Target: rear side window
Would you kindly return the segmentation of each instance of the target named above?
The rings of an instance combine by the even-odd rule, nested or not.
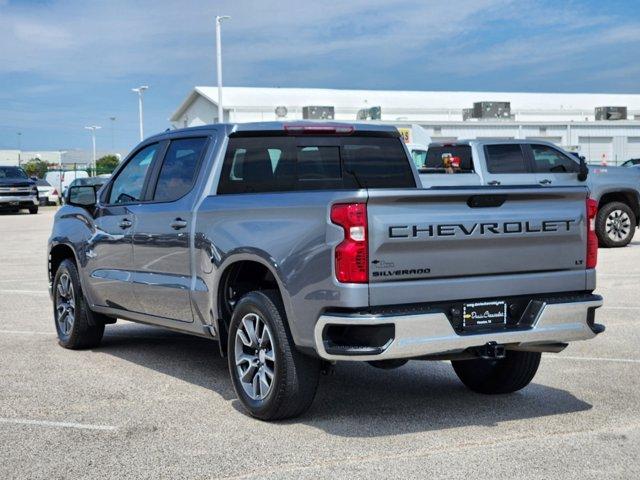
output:
[[[298,137],[250,137],[230,138],[222,171],[218,193],[247,193],[331,189],[384,188],[415,188],[415,181],[408,159],[399,138],[302,136]]]
[[[485,147],[487,167],[488,171],[495,174],[504,173],[528,173],[526,162],[521,146],[517,144],[506,144],[504,145],[489,145]]]
[[[562,153],[551,147],[543,145],[537,145],[533,144],[531,147],[536,169],[537,172],[550,173],[571,173],[578,172],[579,168],[578,163]]]
[[[471,147],[467,145],[461,145],[439,146],[429,146],[424,165],[420,170],[420,173],[474,173],[472,158]]]
[[[153,198],[154,201],[165,202],[170,202],[179,199],[190,191],[195,180],[200,159],[206,144],[207,138],[186,138],[177,140],[171,141],[161,167]]]

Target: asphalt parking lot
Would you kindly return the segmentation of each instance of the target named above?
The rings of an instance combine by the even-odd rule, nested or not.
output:
[[[572,344],[560,355],[545,354],[538,374],[529,388],[510,396],[485,397],[464,389],[447,362],[412,362],[397,370],[383,371],[364,365],[339,364],[331,376],[323,377],[313,408],[301,419],[277,423],[262,423],[246,416],[234,396],[224,360],[217,356],[214,342],[121,321],[107,328],[101,348],[87,351],[69,351],[57,346],[46,279],[46,242],[55,210],[47,208],[37,215],[0,215],[0,478],[368,478],[505,478],[637,479],[640,465],[640,333],[640,235],[626,249],[600,250],[598,292],[605,297],[605,305],[597,314],[598,322],[606,324],[608,331],[593,341]]]

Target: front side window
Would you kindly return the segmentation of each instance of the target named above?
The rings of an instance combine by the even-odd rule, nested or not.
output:
[[[153,197],[154,201],[165,202],[169,202],[177,200],[189,192],[192,187],[196,177],[199,161],[203,153],[207,140],[206,138],[188,138],[171,141],[164,159],[161,168]]]
[[[123,168],[118,174],[111,187],[108,204],[125,204],[140,201],[142,196],[142,191],[147,173],[158,151],[158,144],[153,144],[144,148],[135,155]]]
[[[505,144],[503,145],[489,145],[485,147],[487,167],[488,171],[493,174],[520,173],[528,173],[524,155],[520,144]]]
[[[543,145],[531,145],[536,171],[544,173],[568,173],[577,172],[579,168],[577,162],[553,148]]]

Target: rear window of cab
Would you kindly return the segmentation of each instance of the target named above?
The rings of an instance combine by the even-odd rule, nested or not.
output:
[[[310,135],[306,136],[268,137],[231,137],[228,144],[218,190],[219,194],[312,190],[347,190],[363,188],[415,188],[416,185],[409,159],[399,138],[360,136],[326,136]]]

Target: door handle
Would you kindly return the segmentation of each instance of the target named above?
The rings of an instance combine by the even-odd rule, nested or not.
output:
[[[187,222],[184,220],[180,218],[176,218],[170,225],[174,230],[178,230],[186,227],[187,226]]]
[[[547,185],[552,183],[552,181],[548,179],[544,179],[539,182],[539,183],[543,185]]]
[[[488,185],[493,186],[497,186],[501,184],[501,182],[496,180],[495,180],[488,182]]]
[[[120,228],[125,229],[129,228],[132,226],[132,222],[129,220],[125,218],[124,219],[123,218],[119,224],[119,226]]]

